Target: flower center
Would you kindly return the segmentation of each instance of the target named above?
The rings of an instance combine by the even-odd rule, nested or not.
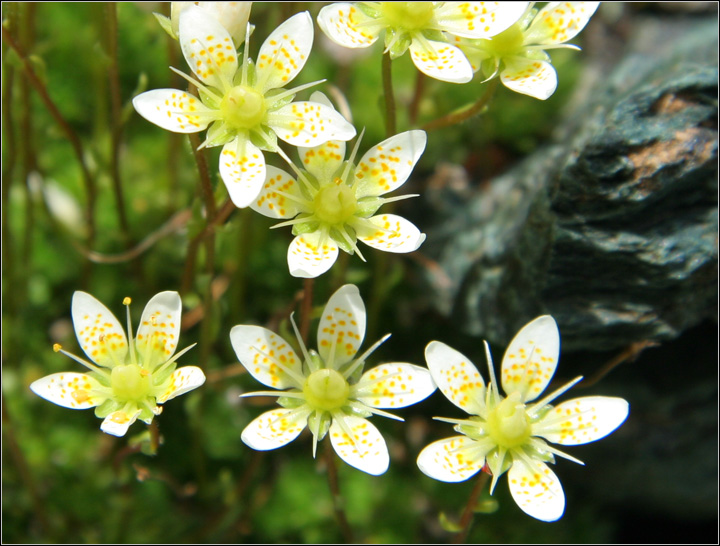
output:
[[[221,103],[220,107],[220,111],[226,124],[233,129],[249,129],[258,125],[263,121],[266,111],[265,100],[263,95],[257,91],[247,86],[240,85],[233,88],[226,94]]]
[[[348,398],[350,390],[349,384],[339,372],[331,369],[321,369],[314,372],[306,379],[303,390],[307,403],[314,409],[330,411],[341,408],[346,402]]]
[[[511,448],[524,444],[531,434],[531,427],[528,421],[525,409],[525,405],[520,401],[520,393],[513,393],[490,412],[486,424],[489,436],[494,440],[497,445],[507,448]]]
[[[315,214],[320,221],[330,224],[338,224],[343,223],[354,214],[357,209],[357,202],[354,191],[351,187],[341,181],[339,184],[330,184],[321,188],[314,198],[314,202]]]
[[[134,364],[117,366],[112,369],[110,381],[113,392],[117,400],[122,402],[143,400],[149,395],[151,384],[150,382],[151,376],[149,372]]]
[[[517,54],[522,48],[524,40],[523,32],[519,24],[516,23],[501,33],[489,39],[482,39],[481,42],[485,50],[497,57],[509,56],[513,54]]]
[[[381,8],[382,13],[391,27],[397,27],[408,30],[414,30],[426,28],[433,16],[433,6],[432,2],[383,2]]]

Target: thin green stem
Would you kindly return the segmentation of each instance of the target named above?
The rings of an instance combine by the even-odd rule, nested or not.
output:
[[[422,99],[424,94],[426,78],[424,74],[418,70],[416,78],[415,87],[413,97],[408,109],[409,117],[409,125],[414,126],[417,120]]]
[[[350,544],[354,543],[353,533],[346,516],[343,504],[344,504],[339,488],[339,483],[337,469],[335,462],[335,454],[328,436],[325,441],[325,455],[327,470],[328,482],[332,498],[335,515],[339,526],[346,543]]]
[[[310,322],[310,318],[312,306],[314,279],[312,278],[304,279],[303,288],[303,297],[301,307],[300,334],[303,341],[307,346]]]
[[[87,238],[87,243],[89,247],[93,246],[95,238],[95,206],[97,190],[95,180],[86,163],[85,156],[81,140],[62,115],[51,98],[45,86],[35,73],[23,49],[18,44],[9,31],[3,25],[2,30],[2,37],[4,42],[15,51],[19,58],[24,72],[32,86],[38,94],[41,100],[70,143],[82,171],[87,196],[86,215],[86,222],[88,227]]]
[[[385,101],[385,112],[386,134],[388,138],[396,134],[396,106],[392,81],[392,61],[388,52],[382,55],[382,73],[383,89]]]
[[[111,105],[110,121],[111,131],[111,147],[110,162],[113,187],[121,232],[127,246],[129,246],[131,239],[125,204],[120,168],[120,148],[123,129],[122,118],[122,104],[118,60],[118,21],[117,16],[118,2],[110,2],[105,5],[106,44],[109,61],[108,71]]]
[[[486,92],[472,105],[466,109],[443,116],[425,124],[421,128],[426,131],[430,131],[458,124],[469,119],[482,112],[494,95],[498,85],[499,78],[493,78],[489,83]]]
[[[479,497],[482,491],[487,484],[490,476],[482,470],[469,497],[459,523],[461,529],[454,538],[453,543],[458,544],[464,544],[473,522],[473,514]]]

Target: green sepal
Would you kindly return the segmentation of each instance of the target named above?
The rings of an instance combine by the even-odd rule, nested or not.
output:
[[[363,418],[367,418],[371,416],[373,412],[353,405],[349,405],[342,408],[344,413],[350,416],[354,416]]]
[[[442,31],[430,29],[424,29],[420,32],[426,39],[438,42],[448,42],[447,38],[443,35]]]
[[[292,227],[292,233],[296,236],[317,231],[320,225],[320,221],[309,221],[295,224]],[[299,214],[298,218],[303,218],[303,216]],[[310,215],[305,216],[310,218]]]
[[[361,199],[358,203],[358,207],[354,215],[363,218],[368,218],[374,215],[384,202],[384,199],[377,197],[366,197]]]
[[[305,360],[303,363],[303,372],[306,377],[310,375],[310,374],[326,367],[325,363],[321,356],[314,350],[310,349],[308,352],[309,360]]]
[[[449,518],[444,511],[441,511],[438,516],[438,521],[442,529],[450,533],[456,533],[461,532],[462,528],[459,523]]]
[[[329,234],[331,239],[337,244],[339,248],[351,255],[355,254],[354,253],[354,249],[346,240],[341,234],[338,229],[334,228],[330,228]],[[356,237],[353,237],[353,242],[356,242]],[[349,226],[345,226],[346,228]],[[354,230],[353,233],[354,236]]]
[[[282,396],[277,399],[277,403],[281,406],[287,409],[294,409],[299,407],[306,403],[305,400],[297,398],[292,397]],[[298,391],[292,391],[295,392],[300,392]]]
[[[153,383],[155,387],[163,386],[162,392],[165,392],[165,389],[170,385],[162,385],[168,381],[170,377],[177,367],[177,362],[173,362],[173,363],[167,366],[168,367],[156,374],[153,374]]]
[[[261,129],[252,129],[249,134],[251,143],[263,150],[273,152],[278,151],[277,136],[273,130],[263,131],[261,125]]]
[[[385,42],[385,49],[389,48],[388,52],[392,60],[396,59],[404,54],[412,43],[412,37],[405,31],[401,30],[397,30],[391,27],[386,29]]]
[[[256,67],[252,59],[248,58],[247,60],[243,59],[243,64],[238,69],[233,80],[233,86],[242,85],[242,78],[243,68],[246,61],[247,61],[247,81],[246,85],[254,88],[257,82],[257,72]]]
[[[216,110],[220,110],[221,99],[217,97],[222,97],[223,93],[216,89],[212,87],[208,87],[209,92],[202,88],[198,88],[198,94],[201,101],[205,106],[211,109]]]
[[[308,425],[310,429],[316,437],[316,441],[319,442],[324,438],[328,431],[332,422],[332,417],[328,412],[324,411],[320,412],[314,411],[308,419]]]
[[[96,417],[103,419],[112,413],[122,408],[123,404],[115,400],[111,399],[107,399],[107,400],[95,408],[95,413]]]
[[[221,119],[212,123],[206,134],[206,147],[212,147],[224,145],[231,141],[237,137],[237,132],[229,130],[226,125]]]
[[[382,12],[378,9],[373,6],[363,2],[354,3],[354,7],[356,7],[360,11],[366,15],[372,18],[376,19],[382,16]]]
[[[292,102],[296,96],[294,93],[286,96],[280,99],[274,100],[272,98],[286,92],[286,90],[282,89],[273,89],[268,91],[265,96],[265,102],[268,113],[274,111]]]
[[[168,17],[158,13],[153,13],[160,25],[173,39],[177,40],[178,38],[173,32],[171,19]]]

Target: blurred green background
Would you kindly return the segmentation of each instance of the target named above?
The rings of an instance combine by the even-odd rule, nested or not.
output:
[[[283,449],[258,454],[240,442],[240,432],[255,416],[275,405],[273,399],[238,399],[239,393],[260,388],[237,362],[227,334],[233,325],[253,323],[288,332],[287,316],[299,306],[304,283],[288,274],[286,259],[290,230],[269,231],[272,221],[249,210],[235,209],[206,236],[198,171],[188,137],[167,132],[142,119],[129,105],[133,96],[146,89],[186,86],[167,66],[187,70],[178,45],[163,32],[151,12],[168,12],[167,3],[53,3],[2,3],[4,26],[24,52],[65,122],[81,142],[85,175],[71,141],[27,80],[20,57],[3,41],[3,313],[2,317],[3,401],[3,542],[125,542],[129,543],[198,542],[336,542],[344,540],[334,518],[323,458],[313,460],[308,432]],[[145,304],[157,291],[180,290],[185,310],[180,348],[200,342],[179,364],[201,366],[209,379],[203,387],[171,402],[157,420],[164,442],[153,457],[141,452],[148,439],[145,425],[137,422],[123,439],[103,434],[92,411],[71,411],[38,398],[27,388],[32,381],[56,371],[82,371],[79,365],[51,350],[54,342],[80,355],[70,317],[70,303],[74,290],[87,290],[121,318],[123,297],[131,296],[135,325]],[[373,418],[388,443],[392,462],[388,473],[374,478],[339,462],[340,488],[357,542],[450,542],[443,520],[457,521],[475,481],[447,485],[425,477],[415,466],[416,455],[429,442],[455,434],[449,425],[431,420],[432,416],[458,416],[455,407],[439,394],[400,412],[406,423]],[[612,542],[627,539],[622,486],[611,471],[622,463],[629,436],[621,431],[603,441],[602,452],[592,445],[571,450],[588,464],[587,468],[561,460],[554,468],[567,491],[566,516],[553,525],[536,521],[519,511],[501,478],[487,514],[477,514],[468,542]],[[500,88],[487,113],[478,120],[430,134],[427,149],[402,193],[411,193],[441,160],[463,164],[479,179],[488,179],[538,147],[548,137],[581,72],[584,54],[561,50],[552,52],[561,87],[544,103]],[[367,252],[368,263],[346,256],[314,285],[314,307],[321,310],[333,290],[346,281],[358,284],[369,311],[366,347],[386,331],[394,334],[373,356],[368,366],[395,359],[424,365],[423,350],[428,341],[439,339],[465,352],[484,370],[480,340],[460,335],[421,304],[417,291],[422,260]],[[332,48],[316,27],[314,52],[293,85],[328,78],[318,89],[332,95],[330,83],[346,95],[357,128],[366,130],[360,153],[385,138],[379,46],[355,55]],[[426,79],[424,97],[419,106],[419,124],[474,101],[485,89],[478,81],[458,86]],[[250,19],[257,27],[250,43],[251,57],[272,29],[292,14],[309,8],[314,18],[323,3],[254,3]],[[411,128],[406,108],[413,94],[417,72],[407,54],[392,65],[399,110],[398,131]],[[596,393],[623,395],[622,381],[636,380],[640,373],[622,369]],[[218,147],[206,154],[218,206],[227,200],[226,192],[216,170]],[[606,482],[613,493],[601,498],[582,488],[589,475]],[[590,370],[602,366],[603,355],[585,361]],[[94,233],[87,231],[88,202],[96,225]],[[277,156],[267,153],[267,162],[286,169]],[[412,200],[397,209],[412,218]],[[677,469],[668,468],[667,480],[677,479]],[[504,348],[495,347],[497,363]]]

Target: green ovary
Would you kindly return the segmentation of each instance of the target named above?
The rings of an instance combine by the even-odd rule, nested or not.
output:
[[[388,22],[388,26],[409,30],[414,30],[426,28],[433,16],[433,6],[432,2],[383,2],[381,8],[382,13]]]
[[[347,402],[350,390],[349,384],[339,372],[329,369],[321,369],[314,372],[307,378],[303,387],[303,393],[307,402],[313,409],[318,410],[330,411],[340,409]]]
[[[357,210],[357,201],[353,189],[342,182],[338,184],[331,184],[320,189],[314,199],[314,208],[317,219],[328,224],[334,225],[346,222]]]
[[[249,87],[240,85],[233,88],[226,94],[221,103],[220,110],[224,122],[232,129],[248,129],[258,126],[263,120],[266,113],[266,109],[264,96],[260,93]]]
[[[149,396],[151,388],[151,374],[147,371],[134,364],[117,366],[112,369],[110,381],[114,396],[119,402],[138,401],[143,400]]]
[[[527,441],[531,434],[531,427],[525,409],[525,405],[521,402],[519,393],[513,393],[489,413],[486,425],[488,434],[494,440],[497,445],[507,448],[512,448],[523,444]]]
[[[489,39],[484,39],[480,40],[483,50],[495,56],[500,58],[520,53],[523,47],[524,37],[522,30],[518,24],[514,24],[503,32]]]

